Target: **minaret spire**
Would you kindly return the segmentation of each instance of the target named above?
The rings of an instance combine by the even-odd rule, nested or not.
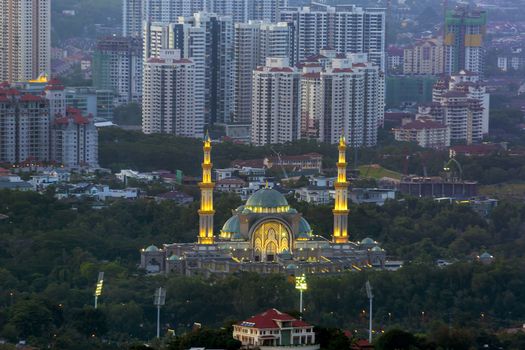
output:
[[[212,167],[211,156],[211,149],[212,149],[210,136],[207,131],[203,144],[203,150],[204,156],[202,166],[202,180],[199,184],[201,192],[201,204],[199,212],[199,229],[198,244],[205,244],[209,245],[214,243],[213,228],[213,220],[215,212],[213,208],[213,194],[214,184],[212,181],[211,171]]]
[[[335,189],[335,203],[333,211],[334,218],[333,239],[332,237],[334,243],[348,243],[348,216],[349,212],[348,207],[348,188],[349,184],[346,177],[346,170],[347,166],[346,159],[346,141],[344,136],[341,136],[338,147],[339,155],[337,164],[338,172],[337,180],[334,185]]]

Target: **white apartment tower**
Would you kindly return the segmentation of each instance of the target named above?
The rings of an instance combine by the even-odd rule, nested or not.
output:
[[[27,81],[39,77],[42,73],[50,77],[51,72],[50,55],[51,42],[50,31],[51,21],[50,0],[0,0],[0,54],[0,81],[16,82],[21,81]]]
[[[87,166],[94,167],[98,167],[98,132],[94,124],[93,116],[82,116],[80,110],[73,108],[68,108],[66,114],[53,120],[50,126],[51,143],[50,152],[51,159],[67,167]]]
[[[93,57],[93,84],[97,89],[104,90],[111,90],[116,94],[115,105],[126,104],[132,102],[140,102],[142,94],[142,70],[143,66],[142,45],[140,38],[130,37],[110,37],[98,40]]]
[[[347,144],[353,147],[370,147],[376,145],[379,120],[379,116],[384,113],[384,79],[379,67],[369,62],[365,54],[351,54],[345,55],[337,54],[333,51],[323,50],[322,57],[329,57],[329,60],[311,60],[303,64],[301,87],[301,119],[300,126],[301,138],[313,139],[334,144],[339,142],[341,135],[345,137]]]
[[[267,58],[266,65],[258,68],[253,73],[252,104],[252,118],[251,141],[255,145],[260,146],[268,144],[275,144],[289,142],[299,139],[300,99],[300,74],[296,69],[289,66],[287,58]]]
[[[143,123],[142,128],[144,133],[148,134],[157,133],[170,133],[180,136],[202,138],[204,127],[204,114],[195,108],[197,96],[196,91],[197,87],[195,65],[192,60],[181,58],[179,50],[163,49],[159,58],[151,57],[144,66],[144,71],[142,111]]]
[[[125,37],[141,37],[143,15],[142,8],[143,4],[143,0],[123,0],[122,3],[123,35]]]
[[[234,109],[233,121],[236,123],[249,123],[251,119],[251,103],[252,73],[257,67],[265,64],[267,57],[279,57],[288,58],[291,66],[293,66],[294,51],[293,38],[293,28],[289,23],[283,22],[274,24],[258,21],[250,21],[247,23],[235,23],[234,63],[235,86]]]
[[[367,53],[371,62],[379,66],[384,72],[385,66],[385,34],[386,10],[381,8],[368,8],[364,9],[353,5],[342,5],[334,7],[318,4],[312,7],[290,8],[283,9],[280,13],[281,21],[291,22],[295,25],[296,55],[296,61],[301,62],[309,57],[318,55],[322,49],[333,49],[338,52],[353,53]]]

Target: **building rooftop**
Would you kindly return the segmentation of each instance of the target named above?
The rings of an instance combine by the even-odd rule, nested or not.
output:
[[[240,326],[247,327],[251,327],[261,329],[276,329],[280,328],[278,322],[281,321],[291,321],[293,327],[311,327],[311,325],[303,321],[298,320],[291,316],[276,309],[270,309],[262,313],[254,316],[238,324]]]

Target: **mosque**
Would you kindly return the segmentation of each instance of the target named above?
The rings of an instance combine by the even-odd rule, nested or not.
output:
[[[280,192],[267,187],[259,190],[249,197],[245,204],[232,211],[232,216],[224,224],[218,236],[213,231],[214,221],[213,190],[211,152],[212,147],[210,137],[206,136],[203,147],[202,180],[199,184],[201,195],[201,206],[199,212],[199,231],[196,243],[181,243],[163,244],[162,249],[153,245],[141,250],[141,260],[140,267],[148,273],[174,273],[188,275],[223,275],[243,271],[263,273],[338,273],[350,270],[359,270],[369,267],[384,268],[386,253],[374,240],[368,238],[358,242],[349,242],[348,231],[348,182],[346,176],[346,141],[341,137],[338,147],[339,151],[337,180],[334,185],[335,189],[335,200],[333,212],[334,222],[331,240],[315,234],[302,214],[290,206],[286,199]]]

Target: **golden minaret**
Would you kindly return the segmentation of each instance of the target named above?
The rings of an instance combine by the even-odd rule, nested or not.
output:
[[[349,212],[347,203],[348,199],[348,188],[349,184],[346,177],[346,169],[347,165],[346,160],[346,142],[344,136],[341,136],[338,147],[339,152],[339,156],[337,164],[338,172],[337,180],[334,185],[335,189],[335,205],[333,211],[334,218],[333,239],[333,243],[348,243],[348,216]]]
[[[202,165],[202,180],[199,184],[201,192],[201,206],[199,212],[199,230],[198,243],[209,245],[214,243],[213,228],[213,220],[215,212],[213,208],[213,194],[214,184],[212,181],[211,171],[212,167],[211,158],[211,140],[207,132],[203,144],[204,159]]]

